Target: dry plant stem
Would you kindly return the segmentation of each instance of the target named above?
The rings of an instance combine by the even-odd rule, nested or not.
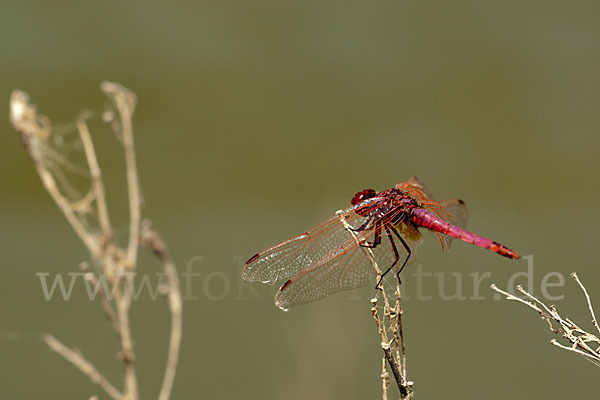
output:
[[[121,342],[121,357],[124,363],[125,375],[125,392],[130,399],[138,399],[138,394],[136,372],[134,363],[135,358],[131,336],[129,320],[129,311],[131,300],[130,284],[122,284],[122,291],[116,290],[115,296]]]
[[[98,370],[78,352],[67,347],[51,335],[45,334],[42,338],[49,348],[62,356],[83,373],[89,377],[91,381],[99,386],[113,399],[117,400],[122,399],[122,395]]]
[[[381,344],[384,355],[384,366],[386,359],[390,366],[401,395],[402,400],[412,398],[412,391],[411,387],[405,380],[406,373],[405,364],[405,349],[401,323],[400,290],[398,285],[396,293],[396,301],[393,309],[390,305],[389,300],[384,287],[381,283],[377,288],[381,292],[384,304],[383,309],[383,317],[380,316],[377,306],[377,299],[371,299],[372,304],[371,311],[377,326],[379,334],[381,338]],[[382,272],[377,263],[371,248],[363,246],[361,246],[373,268],[377,277],[377,282],[380,282]],[[345,219],[342,211],[338,211],[337,213],[343,225],[359,246],[361,244],[360,240],[355,232],[351,228]],[[383,398],[387,398],[387,388],[389,385],[389,375],[384,369],[381,376],[383,381],[382,384],[384,388]],[[388,327],[385,322],[386,318],[393,338],[390,340],[388,334]],[[402,366],[397,365],[399,360],[402,360]],[[394,354],[391,349],[390,346],[394,348]],[[400,347],[403,351],[400,355]]]
[[[45,188],[57,205],[69,223],[92,255],[97,258],[100,256],[99,245],[95,237],[89,234],[80,219],[76,216],[75,211],[68,199],[65,198],[60,191],[53,176],[42,162],[35,162],[35,166]]]
[[[387,372],[386,367],[386,361],[385,357],[383,358],[382,359],[382,371],[381,375],[382,381],[382,400],[387,400],[388,398],[387,394],[390,383],[389,373]]]
[[[97,205],[99,223],[103,232],[105,239],[109,241],[112,235],[106,200],[101,171],[97,159],[90,133],[84,118],[79,118],[77,122],[77,127],[88,164],[91,177],[92,193],[95,193],[95,197]]]
[[[548,324],[549,329],[554,333],[559,334],[571,344],[570,346],[564,345],[553,339],[551,340],[551,344],[555,346],[581,355],[600,367],[600,340],[597,336],[586,331],[580,327],[568,318],[563,318],[558,312],[555,306],[549,306],[525,290],[519,285],[516,289],[523,294],[526,298],[524,299],[500,289],[495,284],[490,287],[497,292],[503,295],[509,300],[517,301],[537,311],[540,315]],[[578,284],[584,293],[586,298],[589,311],[592,317],[592,322],[598,331],[597,323],[590,299],[587,291],[575,273],[570,275]],[[596,348],[595,350],[587,343],[593,343]]]
[[[78,203],[72,204],[61,192],[43,156],[43,148],[49,134],[49,127],[43,129],[46,124],[39,122],[45,120],[38,116],[34,106],[29,103],[29,98],[24,92],[14,91],[11,97],[11,122],[20,133],[34,162],[35,167],[42,181],[43,185],[57,205],[78,236],[85,245],[92,256],[102,264],[105,259],[102,250],[106,248],[99,245],[98,237],[88,230],[76,213],[78,209]],[[55,350],[83,372],[89,375],[91,372],[95,376],[102,376],[89,362],[64,346],[50,335],[45,335],[44,339],[51,349]],[[87,141],[85,130],[82,135],[82,139],[89,165],[95,165],[95,154],[91,141]],[[112,391],[112,398],[121,398],[121,394],[111,385],[106,386],[106,379],[92,379],[106,390]],[[93,197],[97,200],[104,194],[96,192],[98,185],[92,184]],[[90,153],[94,154],[90,162]]]
[[[124,101],[118,101],[117,105],[121,115],[121,120],[124,121],[122,126],[123,130],[123,143],[125,150],[127,173],[127,179],[129,196],[130,214],[130,235],[128,249],[127,253],[129,265],[136,265],[141,216],[140,205],[141,207],[141,197],[137,172],[135,152],[134,148],[133,133],[131,125],[131,111],[123,105]]]
[[[102,90],[112,99],[120,115],[122,140],[125,154],[127,183],[128,187],[130,219],[129,234],[129,241],[127,251],[127,259],[130,267],[136,266],[141,217],[141,199],[134,146],[132,122],[133,112],[135,108],[136,98],[134,94],[129,90],[121,85],[112,82],[104,81],[101,85]]]
[[[398,383],[399,381],[399,388],[402,398],[408,397],[408,392],[406,388],[406,383],[403,376],[402,376],[397,364],[395,360],[389,345],[382,346],[386,358],[391,368],[395,378]]]
[[[48,345],[89,376],[114,398],[133,400],[139,399],[129,316],[132,297],[131,286],[128,281],[136,267],[141,231],[141,195],[138,178],[133,137],[132,118],[136,100],[135,95],[125,87],[115,83],[103,82],[101,86],[106,95],[112,100],[120,116],[119,121],[113,120],[112,127],[124,148],[129,202],[129,238],[127,249],[123,250],[113,241],[101,170],[99,166],[92,139],[83,114],[77,121],[76,126],[80,136],[87,162],[91,184],[90,192],[82,198],[72,202],[61,191],[61,184],[67,194],[74,193],[65,186],[68,182],[60,169],[53,169],[45,151],[51,133],[50,120],[39,114],[26,93],[16,90],[11,94],[10,119],[25,143],[44,186],[61,210],[100,268],[100,272],[113,284],[112,303],[106,292],[106,288],[98,282],[97,275],[90,270],[88,263],[82,263],[81,269],[86,272],[85,276],[97,290],[99,302],[119,341],[121,358],[124,366],[124,391],[120,393],[86,360],[78,353],[69,349],[49,335],[43,337]],[[172,316],[170,344],[165,375],[159,398],[163,400],[169,399],[172,389],[181,340],[182,312],[181,297],[177,272],[164,242],[156,232],[148,230],[152,239],[150,246],[163,262],[163,267],[169,280],[169,305]],[[92,201],[96,201],[96,211],[101,232],[87,226],[83,212],[90,209]],[[68,161],[65,157],[63,164],[66,168]],[[55,174],[57,178],[63,177],[65,181],[55,179]]]
[[[598,332],[600,333],[600,327],[596,318],[595,313],[592,306],[590,297],[586,289],[580,280],[575,272],[574,271],[571,275],[571,276],[578,284],[582,290],[586,298],[586,303],[587,301],[588,308],[592,317],[592,322]]]
[[[554,339],[551,339],[551,344],[562,349],[577,353],[585,357],[586,358],[590,358],[595,361],[597,361],[597,359],[593,357],[592,357],[587,353],[571,346],[566,346],[558,342]]]
[[[177,366],[182,334],[182,300],[177,271],[163,239],[156,231],[152,230],[148,221],[144,221],[141,232],[141,244],[150,249],[162,262],[165,273],[168,279],[169,285],[168,299],[171,312],[171,328],[169,348],[166,367],[163,382],[159,396],[159,400],[166,400],[170,397]]]
[[[121,125],[121,134],[125,157],[129,204],[129,239],[127,249],[127,255],[125,267],[129,269],[135,269],[137,258],[141,216],[141,197],[137,170],[133,136],[132,119],[136,101],[135,94],[119,84],[105,81],[100,85],[106,95],[111,98],[119,113]],[[121,293],[116,293],[117,314],[119,320],[122,354],[125,370],[125,391],[135,399],[138,397],[137,382],[134,360],[133,346],[128,315],[131,301],[131,286],[123,283]]]
[[[14,126],[19,130],[33,160],[44,186],[63,213],[92,256],[96,260],[107,277],[112,277],[125,267],[132,268],[136,265],[125,261],[123,257],[119,256],[122,251],[111,242],[110,235],[110,225],[101,174],[92,140],[83,118],[79,119],[77,126],[84,150],[92,182],[90,191],[97,205],[97,209],[102,235],[87,227],[78,213],[79,202],[72,203],[63,195],[52,173],[49,169],[49,163],[44,157],[44,147],[50,133],[49,127],[45,130],[39,130],[44,124],[38,121],[47,121],[36,113],[35,107],[28,103],[28,96],[23,92],[15,91],[11,97],[11,120]],[[112,325],[120,339],[121,353],[125,370],[125,381],[124,398],[134,400],[138,398],[133,352],[130,334],[128,314],[130,300],[129,285],[125,285],[115,291],[115,302],[117,313],[117,325],[111,320]],[[13,112],[20,109],[25,111],[18,113]],[[104,304],[105,314],[108,309]]]
[[[406,376],[406,348],[404,339],[403,330],[402,319],[403,311],[401,307],[401,295],[400,284],[401,283],[397,282],[396,295],[396,310],[395,310],[397,321],[393,326],[397,328],[394,333],[395,340],[400,342],[400,349],[401,355],[397,355],[399,360],[401,356],[402,373],[402,376]],[[398,346],[396,346],[396,351],[398,351]]]
[[[89,280],[90,284],[94,287],[98,287],[98,297],[102,308],[106,316],[117,336],[119,343],[121,342],[120,333],[119,322],[111,304],[108,298],[103,285],[98,286],[99,284],[98,280],[95,274],[90,271],[89,264],[86,262],[82,262],[80,265],[80,269],[86,273],[85,279]]]
[[[43,147],[50,133],[50,124],[48,120],[38,115],[35,107],[29,104],[29,98],[27,94],[21,91],[16,90],[11,94],[10,107],[10,119],[13,125],[21,134],[21,136],[33,161],[37,172],[40,177],[45,188],[57,205],[73,229],[92,255],[96,257],[99,255],[99,248],[97,240],[87,231],[85,226],[76,214],[77,206],[71,203],[61,192],[52,174],[49,170],[43,156]]]

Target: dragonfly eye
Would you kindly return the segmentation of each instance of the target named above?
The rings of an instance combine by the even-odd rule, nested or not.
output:
[[[355,205],[365,200],[372,198],[376,196],[376,191],[372,189],[367,189],[356,193],[351,202],[352,205]]]

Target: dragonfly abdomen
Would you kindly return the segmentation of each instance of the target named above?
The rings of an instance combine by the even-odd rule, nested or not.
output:
[[[488,249],[508,258],[515,259],[521,258],[519,254],[513,250],[505,246],[490,239],[481,236],[454,225],[446,221],[432,213],[424,209],[417,208],[412,210],[412,222],[419,226],[427,228],[432,230],[480,247]]]

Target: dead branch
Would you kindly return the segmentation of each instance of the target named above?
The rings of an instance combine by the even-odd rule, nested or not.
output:
[[[490,287],[497,292],[505,296],[507,300],[517,301],[538,312],[541,317],[546,321],[550,330],[554,333],[560,335],[570,343],[570,345],[562,344],[553,338],[550,342],[552,345],[581,355],[600,367],[600,338],[597,336],[581,328],[569,318],[563,318],[554,305],[547,305],[539,299],[523,289],[521,285],[517,286],[517,290],[524,295],[524,298],[518,297],[506,291],[499,289],[494,283]],[[577,283],[585,295],[592,322],[596,330],[600,333],[600,328],[596,319],[589,295],[576,273],[572,273],[571,276]]]
[[[171,312],[171,331],[168,356],[166,368],[162,386],[159,396],[159,400],[167,400],[171,392],[175,375],[182,335],[182,303],[179,282],[177,272],[164,241],[160,235],[150,227],[150,221],[143,221],[141,233],[141,244],[151,250],[163,262],[163,268],[168,279],[168,293],[169,305]]]
[[[381,340],[381,347],[384,354],[382,361],[382,374],[383,400],[387,399],[387,395],[390,379],[385,367],[386,360],[393,374],[399,390],[402,399],[411,399],[413,396],[413,382],[405,380],[406,374],[406,363],[405,346],[402,325],[402,317],[401,294],[399,282],[397,282],[394,300],[394,306],[392,307],[383,284],[379,284],[377,287],[383,299],[383,316],[380,316],[377,297],[371,300],[371,312],[375,321]],[[373,268],[377,278],[377,283],[381,281],[382,272],[377,263],[374,255],[370,247],[361,246]],[[342,224],[359,246],[361,244],[360,240],[345,219],[342,210],[336,212]]]
[[[88,376],[93,383],[99,386],[113,399],[118,400],[122,398],[122,394],[89,362],[78,351],[70,349],[63,344],[50,334],[45,334],[42,338],[49,348],[62,356],[84,374]]]
[[[132,118],[136,103],[135,93],[117,83],[103,82],[100,87],[114,105],[118,116],[111,112],[105,113],[104,120],[109,123],[123,147],[125,161],[129,206],[129,238],[126,248],[122,248],[113,239],[108,206],[105,195],[105,187],[92,138],[86,121],[91,113],[83,112],[74,125],[79,135],[87,163],[87,171],[70,163],[66,157],[52,149],[52,139],[59,131],[53,129],[48,118],[39,114],[26,93],[18,90],[12,91],[10,103],[10,121],[21,136],[44,186],[89,252],[94,263],[113,286],[115,296],[109,297],[104,286],[98,287],[99,302],[118,339],[119,345],[119,355],[124,367],[124,388],[122,393],[115,389],[91,363],[78,353],[64,346],[51,335],[45,335],[44,340],[50,348],[60,354],[99,385],[114,399],[138,400],[139,396],[129,315],[132,298],[131,286],[125,283],[128,275],[136,269],[140,239],[157,254],[161,260],[169,283],[169,303],[171,315],[171,334],[165,375],[159,398],[165,400],[171,395],[181,341],[182,325],[181,296],[176,268],[161,237],[148,227],[143,233],[141,223],[141,198],[133,135]],[[77,192],[66,177],[70,171],[90,178],[89,192],[80,198],[76,197]],[[90,283],[95,286],[99,284],[97,274],[91,271],[87,263],[82,263],[81,267]],[[99,229],[89,226],[87,218],[92,213],[98,222]]]
[[[98,291],[99,300],[102,308],[106,316],[117,336],[119,343],[121,343],[119,322],[115,313],[112,305],[110,301],[107,297],[104,287],[100,286],[97,278],[95,274],[90,270],[88,263],[84,261],[80,265],[80,269],[85,272],[84,279],[86,279],[90,282],[93,287],[98,287]]]

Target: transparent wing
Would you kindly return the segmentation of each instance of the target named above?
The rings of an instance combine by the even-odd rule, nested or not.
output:
[[[281,280],[286,280],[304,268],[319,261],[328,255],[335,254],[340,247],[349,245],[349,235],[345,230],[338,216],[334,215],[328,219],[299,235],[267,249],[255,255],[248,260],[242,270],[242,279],[253,282],[271,283]],[[367,219],[356,212],[365,207],[365,203],[371,203],[368,201],[362,204],[346,209],[343,214],[350,225],[356,228],[361,226]]]
[[[430,207],[429,209],[434,212],[443,219],[451,223],[452,224],[464,229],[468,219],[468,212],[464,201],[460,199],[451,199],[449,200],[444,200],[439,202],[439,207]],[[436,232],[435,233],[442,245],[442,250],[446,251],[450,249],[453,238],[449,236]]]
[[[282,309],[320,299],[336,292],[362,287],[370,283],[376,284],[375,271],[367,255],[368,249],[359,246],[349,232],[345,231],[347,238],[346,242],[332,253],[295,274],[279,289],[275,298],[275,304]],[[408,255],[407,251],[398,239],[394,235],[393,238],[398,256],[397,258],[392,243],[383,229],[381,244],[371,250],[380,269],[383,273],[396,261],[393,269],[396,273]],[[407,264],[414,262],[417,258],[416,251],[422,242],[422,236],[414,225],[406,223],[394,226],[411,249],[411,254]],[[374,235],[373,230],[358,236],[361,240],[365,239],[371,241]]]
[[[440,201],[441,209],[442,213],[442,217],[449,222],[459,227],[464,229],[466,226],[468,218],[468,211],[466,205],[463,200],[459,199],[452,199]]]
[[[422,181],[420,177],[416,176],[412,176],[406,183],[401,183],[397,185],[405,185],[407,184],[416,188],[420,189],[420,191],[424,194],[426,198],[430,199],[434,199],[434,198],[433,194],[427,185]]]
[[[352,289],[364,286],[371,280],[375,285],[375,272],[366,254],[366,249],[358,245],[351,233],[346,230],[339,216],[335,215],[304,233],[261,252],[250,258],[242,270],[242,278],[249,281],[270,283],[279,280],[286,280],[278,292],[275,301],[280,308],[286,309],[294,305],[305,303],[325,297],[335,292]],[[378,264],[383,271],[390,267],[396,258],[394,250],[385,230],[381,231],[381,244],[372,250]],[[422,238],[417,229],[410,223],[403,223],[394,227],[411,248],[412,253],[409,262],[416,260],[416,248],[421,244]],[[373,198],[345,210],[341,213],[351,227],[358,228],[366,222],[366,217],[360,215],[361,209],[365,209],[374,202],[381,201],[381,198]],[[375,237],[375,229],[371,227],[355,233],[360,241],[372,243]],[[400,265],[406,257],[407,253],[399,240],[394,237]]]

